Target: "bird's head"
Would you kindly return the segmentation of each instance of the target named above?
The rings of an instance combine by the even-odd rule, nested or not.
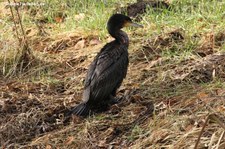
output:
[[[131,18],[129,18],[129,17],[122,14],[115,14],[111,16],[107,24],[107,28],[109,32],[110,33],[115,32],[119,30],[124,27],[132,26],[137,27],[143,27],[143,26],[136,23],[132,22]]]

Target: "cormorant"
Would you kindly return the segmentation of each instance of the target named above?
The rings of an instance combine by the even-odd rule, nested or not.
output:
[[[107,29],[110,35],[116,39],[111,42],[106,44],[97,55],[92,62],[89,67],[88,72],[86,76],[85,81],[83,96],[82,98],[83,102],[78,105],[71,110],[71,113],[80,116],[86,116],[95,111],[103,110],[111,104],[116,102],[115,98],[117,89],[120,87],[123,80],[126,77],[128,65],[128,52],[129,40],[128,36],[125,32],[120,29],[127,26],[142,27],[144,26],[132,22],[132,20],[127,16],[120,14],[114,14],[109,18],[107,25]]]

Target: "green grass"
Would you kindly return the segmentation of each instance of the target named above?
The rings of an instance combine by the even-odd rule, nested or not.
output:
[[[171,6],[171,10],[164,10],[161,12],[156,11],[150,7],[144,17],[143,25],[149,28],[149,30],[146,30],[148,35],[153,34],[158,34],[168,32],[168,30],[182,28],[185,32],[185,41],[187,44],[181,49],[179,49],[178,53],[174,52],[170,53],[171,56],[179,54],[179,56],[186,55],[188,50],[192,50],[197,43],[192,40],[191,37],[196,34],[204,34],[212,32],[216,33],[216,32],[224,30],[225,18],[224,20],[225,15],[224,13],[225,7],[225,3],[216,0],[210,1],[205,0],[199,1],[198,0],[188,1],[182,0],[184,1],[173,1]],[[155,27],[151,31],[151,25]],[[187,53],[192,54],[190,52]]]

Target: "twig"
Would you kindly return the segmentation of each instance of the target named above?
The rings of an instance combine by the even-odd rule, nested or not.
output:
[[[209,120],[209,116],[207,116],[207,118],[205,122],[199,135],[196,143],[194,149],[197,149],[198,145],[200,141],[200,139],[202,135],[207,123]]]
[[[213,144],[215,139],[216,133],[217,132],[214,132],[211,137],[210,144],[209,142],[208,148],[211,149],[212,149]]]
[[[10,10],[13,20],[16,32],[16,35],[20,44],[21,44],[21,42],[19,36],[19,35],[16,24],[14,15],[11,5],[10,8],[9,6]],[[10,0],[8,0],[9,5],[11,3]]]
[[[19,21],[19,22],[21,29],[23,37],[24,45],[25,43],[26,48],[23,49],[24,51],[26,49],[27,52],[30,53],[30,48],[29,50],[28,45],[25,33],[23,27],[20,15],[18,9],[18,7],[15,7],[15,11],[16,10]],[[15,4],[16,2],[17,1],[13,0],[14,2]]]
[[[213,113],[209,115],[208,116],[205,122],[199,135],[196,143],[194,149],[197,149],[198,145],[200,141],[200,139],[202,135],[207,123],[209,120],[209,119],[214,120],[225,130],[225,126],[222,121],[221,123],[221,120],[219,120],[218,116],[214,113]]]
[[[223,131],[216,146],[216,149],[219,149],[219,146],[221,141],[225,134],[225,131]]]

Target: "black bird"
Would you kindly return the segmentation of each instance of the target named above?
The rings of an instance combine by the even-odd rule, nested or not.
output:
[[[106,44],[97,55],[94,60],[89,67],[88,72],[86,76],[84,88],[83,97],[82,98],[83,102],[72,109],[70,113],[80,116],[86,116],[95,111],[101,111],[110,105],[116,102],[115,98],[117,89],[120,87],[123,80],[126,77],[129,60],[128,59],[128,52],[129,40],[128,36],[125,32],[120,29],[127,26],[142,27],[144,26],[132,22],[130,18],[124,15],[120,14],[114,14],[109,18],[107,25],[107,29],[110,35],[116,39],[111,42]]]

